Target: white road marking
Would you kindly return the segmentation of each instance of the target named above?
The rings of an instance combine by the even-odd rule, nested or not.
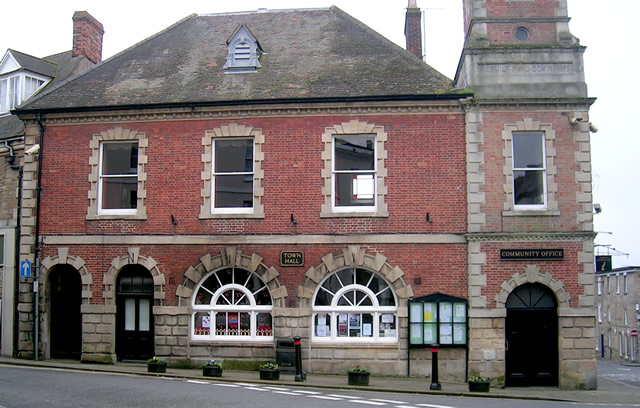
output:
[[[214,383],[213,385],[224,387],[233,388],[237,388],[241,387],[239,385],[231,384]]]
[[[234,384],[241,386],[243,386],[254,387],[255,385],[256,384],[249,383],[245,383],[235,382]]]
[[[374,405],[379,406],[386,405],[386,403],[373,401],[361,400],[349,400],[349,402],[363,404],[370,405]]]
[[[315,398],[320,399],[331,400],[335,401],[342,400],[342,398],[326,396],[322,395],[308,395],[309,398]]]
[[[193,380],[188,380],[185,382],[189,383],[196,384],[210,384],[209,382]]]
[[[267,392],[270,390],[262,389],[264,388],[254,387],[245,387],[245,389],[250,390],[263,392]]]
[[[417,404],[418,406],[432,408],[456,408],[454,407],[441,405],[425,404]]]
[[[334,397],[336,397],[346,399],[362,399],[362,397],[352,396],[347,395],[329,394],[329,396]]]
[[[405,404],[405,402],[401,401],[390,400],[382,399],[372,399],[372,401],[376,401],[393,404]]]
[[[275,391],[289,391],[291,390],[287,388],[283,388],[277,387],[268,386],[263,388]]]
[[[293,392],[283,391],[274,391],[274,393],[279,394],[289,395],[298,396],[302,396],[301,394]]]
[[[299,391],[295,391],[301,394],[318,395],[322,393],[318,392],[312,391],[307,391],[301,390]]]

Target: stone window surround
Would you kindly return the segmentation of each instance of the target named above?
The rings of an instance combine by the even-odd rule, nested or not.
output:
[[[89,181],[90,187],[88,193],[89,205],[86,218],[88,220],[123,219],[133,219],[144,220],[147,218],[144,204],[146,197],[145,183],[147,178],[145,170],[148,159],[145,152],[148,145],[148,140],[144,133],[120,127],[116,127],[94,135],[90,143],[91,153],[89,163],[91,170],[89,176]],[[136,139],[138,143],[138,184],[136,214],[99,214],[98,211],[98,189],[100,169],[99,168],[101,144],[105,141],[134,141]]]
[[[141,266],[148,270],[152,277],[154,285],[154,306],[162,306],[165,296],[164,288],[165,286],[165,278],[158,268],[157,263],[153,258],[140,255],[140,248],[136,247],[131,247],[127,249],[127,255],[112,260],[109,270],[103,277],[103,296],[105,305],[115,305],[117,276],[122,268],[127,265],[136,264]]]
[[[260,129],[233,123],[206,131],[202,141],[204,152],[201,157],[203,169],[201,173],[201,179],[203,183],[203,188],[200,193],[203,200],[200,212],[199,219],[205,219],[234,218],[264,218],[264,208],[261,202],[264,192],[262,185],[262,181],[264,174],[262,167],[264,156],[262,149],[265,139]],[[212,210],[212,168],[213,140],[216,138],[234,138],[232,137],[245,138],[253,138],[254,142],[254,192],[253,213],[214,213]]]
[[[542,123],[526,117],[524,120],[509,124],[505,124],[502,136],[504,143],[503,155],[504,159],[503,173],[505,177],[504,192],[505,190],[505,201],[502,216],[536,216],[540,215],[555,216],[560,215],[556,198],[558,187],[554,180],[557,173],[555,162],[556,151],[553,144],[556,137],[555,132],[550,123]],[[514,204],[513,189],[513,150],[512,145],[513,133],[518,132],[532,132],[538,131],[543,133],[545,138],[546,170],[546,209],[542,210],[533,210],[521,208],[517,208]]]
[[[322,192],[324,199],[321,209],[320,218],[341,217],[388,217],[388,208],[384,199],[387,193],[387,188],[385,184],[385,179],[387,175],[387,170],[385,167],[385,161],[387,157],[387,152],[385,149],[385,143],[387,139],[387,134],[384,130],[384,126],[378,126],[356,120],[351,121],[325,128],[325,132],[322,135],[322,141],[324,145],[324,150],[322,153],[322,159],[324,163],[324,168],[322,171],[322,177],[324,181]],[[375,211],[369,212],[357,211],[357,208],[352,211],[346,210],[338,212],[333,209],[333,162],[334,136],[341,135],[357,135],[359,134],[373,134],[376,138],[376,188]]]

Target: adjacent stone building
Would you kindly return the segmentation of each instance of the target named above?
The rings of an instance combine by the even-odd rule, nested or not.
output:
[[[26,146],[40,145],[40,154],[25,158],[31,183],[24,187],[21,258],[38,262],[39,312],[37,342],[27,328],[20,333],[19,355],[32,358],[36,345],[43,358],[75,356],[85,361],[140,360],[154,354],[195,363],[213,357],[244,365],[275,358],[278,341],[301,335],[306,372],[341,373],[355,363],[389,375],[431,375],[430,349],[418,347],[440,343],[441,378],[461,381],[474,374],[503,378],[507,385],[556,385],[566,388],[596,388],[594,282],[589,107],[581,60],[584,49],[569,31],[566,0],[465,0],[466,44],[453,82],[421,61],[419,12],[410,0],[406,25],[408,53],[337,8],[192,15],[60,87],[44,93],[17,111],[26,125]],[[24,291],[19,318],[26,323],[34,322],[34,298]],[[442,299],[441,303],[421,305],[420,299]],[[37,177],[41,177],[42,195],[36,199]]]
[[[597,287],[597,332],[596,353],[599,358],[623,362],[628,361],[637,363],[640,358],[638,335],[640,327],[640,267],[622,267],[610,271],[596,271]]]
[[[21,194],[23,182],[30,183],[32,179],[23,179],[24,138],[25,132],[24,122],[10,112],[41,91],[51,88],[75,75],[81,74],[101,61],[103,28],[101,23],[85,11],[76,11],[73,16],[73,46],[72,50],[41,58],[35,57],[13,49],[7,50],[0,61],[0,158],[0,257],[0,347],[0,354],[4,356],[12,356],[17,349],[17,327],[21,324],[14,319],[15,311],[18,304],[17,280],[19,276],[19,269],[16,237],[21,236],[19,216],[22,198]],[[23,329],[33,324],[22,322]],[[32,174],[35,166],[27,171]],[[34,197],[26,197],[30,200]]]

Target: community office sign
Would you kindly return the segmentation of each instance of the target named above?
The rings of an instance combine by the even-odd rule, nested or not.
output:
[[[500,259],[503,260],[560,260],[564,259],[564,249],[500,249]]]

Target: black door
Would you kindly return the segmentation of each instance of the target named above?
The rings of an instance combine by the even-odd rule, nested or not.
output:
[[[82,341],[81,292],[82,288],[80,275],[77,270],[68,265],[58,265],[49,273],[50,301],[50,328],[51,358],[80,359]]]
[[[116,352],[118,360],[145,360],[153,356],[154,348],[154,325],[152,312],[153,300],[153,280],[149,272],[144,268],[137,265],[132,265],[124,267],[118,277],[117,283]]]
[[[539,284],[526,284],[517,288],[512,292],[507,301],[506,336],[506,386],[558,386],[558,327],[557,310],[555,297],[546,286]]]

